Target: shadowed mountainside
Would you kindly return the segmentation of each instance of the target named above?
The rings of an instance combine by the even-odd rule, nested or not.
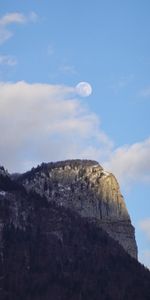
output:
[[[5,172],[1,172],[0,177],[0,299],[3,300],[69,300],[92,300],[150,300],[150,272],[139,263],[125,251],[119,243],[110,237],[98,224],[88,217],[83,217],[78,213],[71,209],[56,203],[56,201],[49,201],[46,196],[42,196],[34,191],[28,191],[19,183],[12,181],[11,177]]]

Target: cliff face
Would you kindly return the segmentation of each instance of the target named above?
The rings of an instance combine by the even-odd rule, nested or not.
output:
[[[130,217],[126,208],[123,197],[120,192],[119,186],[116,179],[113,174],[106,172],[96,161],[80,160],[71,160],[67,161],[54,163],[44,164],[24,174],[17,179],[29,191],[35,191],[42,196],[44,195],[49,201],[53,201],[57,203],[57,205],[68,208],[78,213],[83,217],[85,217],[95,222],[100,226],[113,238],[118,241],[129,254],[137,259],[137,249],[134,232],[134,228],[131,223]]]

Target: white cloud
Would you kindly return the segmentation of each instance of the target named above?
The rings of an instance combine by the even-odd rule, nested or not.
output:
[[[15,12],[11,13],[6,14],[0,18],[0,44],[2,44],[6,41],[12,36],[13,36],[13,32],[9,29],[7,28],[12,24],[23,24],[29,22],[36,22],[38,17],[36,13],[34,12],[29,13],[29,15],[25,15],[21,13]]]
[[[150,242],[150,218],[149,218],[142,220],[139,224],[140,228],[149,240]]]
[[[112,146],[110,139],[101,131],[98,117],[93,113],[89,112],[87,108],[75,97],[75,88],[64,86],[44,84],[29,84],[25,82],[18,82],[16,83],[0,83],[0,90],[0,150],[1,164],[5,165],[10,171],[21,171],[28,165],[40,163],[42,161],[48,161],[71,158],[88,158],[97,159],[102,161],[103,154],[110,151]]]
[[[6,55],[0,55],[0,65],[4,65],[13,66],[17,64],[17,61],[15,57],[14,56]]]
[[[129,184],[137,182],[146,182],[150,183],[150,138],[149,138],[145,140],[131,145],[126,145],[118,148],[113,151],[110,156],[104,164],[106,168],[110,170],[115,173],[118,179],[124,183]]]

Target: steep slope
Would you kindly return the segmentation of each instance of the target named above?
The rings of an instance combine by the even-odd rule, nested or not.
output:
[[[113,239],[95,223],[91,222],[91,218],[85,218],[71,209],[56,204],[56,201],[48,201],[48,198],[41,196],[34,192],[27,193],[23,186],[13,182],[9,176],[7,174],[0,176],[0,246],[0,299],[3,300],[69,300],[119,300],[150,300],[150,272],[141,265],[133,258]]]
[[[130,255],[137,258],[137,248],[134,233],[134,229],[131,223],[130,217],[126,208],[123,197],[120,192],[119,186],[116,179],[113,174],[106,172],[96,161],[82,160],[70,160],[54,163],[44,164],[22,175],[18,180],[30,191],[35,191],[38,193],[47,197],[48,201],[55,201],[58,205],[66,207],[80,214],[81,216],[90,218],[101,226],[112,237],[119,242]]]

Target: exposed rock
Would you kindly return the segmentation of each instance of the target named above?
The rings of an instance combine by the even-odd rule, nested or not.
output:
[[[134,231],[123,197],[120,192],[119,186],[117,181],[113,174],[106,172],[96,161],[86,160],[69,160],[55,163],[43,164],[20,176],[18,179],[25,187],[29,191],[34,191],[47,197],[48,201],[55,201],[59,206],[63,206],[72,210],[78,213],[83,217],[89,218],[100,225],[109,235],[119,242],[130,255],[137,258],[137,247],[135,239]]]

